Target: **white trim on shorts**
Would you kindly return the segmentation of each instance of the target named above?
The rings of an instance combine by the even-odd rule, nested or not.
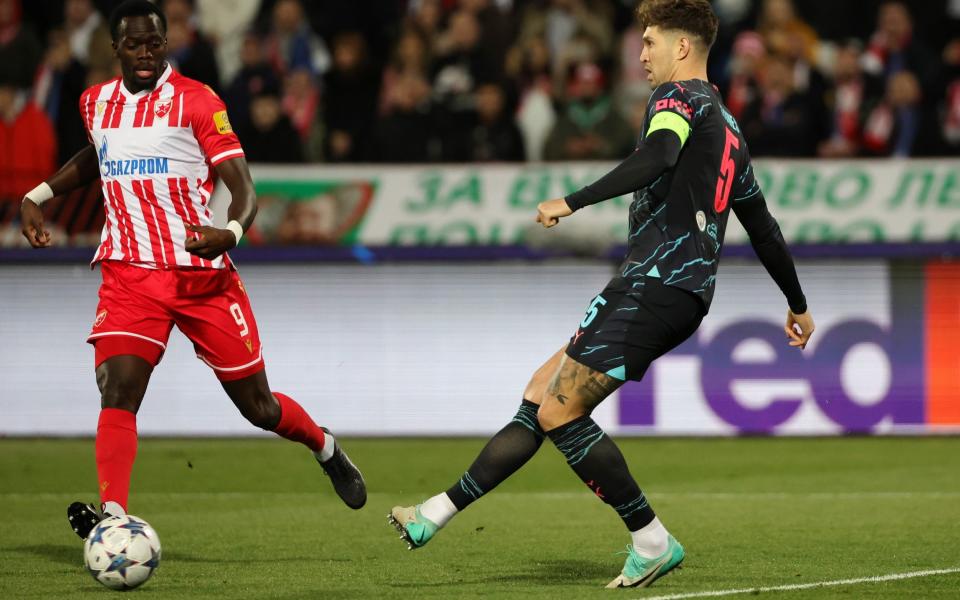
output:
[[[93,339],[108,336],[129,336],[137,338],[157,344],[165,351],[166,345],[159,341],[139,334],[128,332],[106,332],[102,333],[92,334],[87,337],[87,342]]]
[[[262,351],[262,345],[259,350],[258,358],[246,364],[235,367],[217,367],[207,360],[203,355],[197,354],[196,356],[211,368],[216,371],[227,372],[233,372],[242,370],[253,366],[263,360]]]

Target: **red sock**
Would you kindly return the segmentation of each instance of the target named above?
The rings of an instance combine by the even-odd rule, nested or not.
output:
[[[126,410],[111,408],[101,409],[99,418],[95,446],[95,452],[100,491],[101,502],[115,501],[126,510],[129,492],[130,480],[137,449],[136,415]]]
[[[319,452],[323,448],[325,440],[323,431],[297,402],[285,394],[273,392],[280,405],[281,413],[280,421],[273,432],[289,440],[302,443],[315,452]]]

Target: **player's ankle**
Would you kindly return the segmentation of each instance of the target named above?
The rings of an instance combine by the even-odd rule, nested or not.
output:
[[[458,510],[452,501],[446,493],[441,493],[424,501],[420,506],[420,513],[439,528],[441,528],[445,525],[457,514]]]
[[[669,548],[668,538],[669,534],[657,517],[654,517],[653,521],[636,531],[632,531],[631,534],[634,550],[644,558],[655,558],[662,555]]]
[[[332,458],[334,454],[336,446],[336,441],[333,435],[328,432],[325,429],[323,433],[324,442],[323,447],[314,454],[321,463],[326,462]]]
[[[122,505],[114,501],[107,501],[101,504],[101,513],[105,516],[107,515],[112,516],[126,515],[126,512]]]

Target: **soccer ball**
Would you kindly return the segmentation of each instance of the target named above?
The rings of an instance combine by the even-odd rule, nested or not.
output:
[[[121,515],[106,518],[93,528],[84,545],[84,556],[87,569],[94,579],[109,588],[117,590],[128,590],[138,587],[148,580],[159,565],[161,556],[161,548],[159,538],[153,528],[145,521],[132,515]]]

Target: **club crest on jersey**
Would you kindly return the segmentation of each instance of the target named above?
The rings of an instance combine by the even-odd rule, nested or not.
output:
[[[102,116],[105,110],[107,102],[105,101],[97,101],[95,105],[95,113],[97,117]]]
[[[154,111],[157,118],[163,118],[169,113],[172,106],[172,99],[167,99],[157,102],[155,105]]]
[[[697,225],[699,230],[702,232],[706,229],[706,217],[704,212],[700,209],[695,216]]]
[[[213,113],[213,120],[218,132],[223,135],[233,132],[232,128],[225,110],[224,110]]]
[[[100,326],[104,321],[107,315],[107,311],[103,310],[97,314],[95,320],[93,324],[94,329]]]

